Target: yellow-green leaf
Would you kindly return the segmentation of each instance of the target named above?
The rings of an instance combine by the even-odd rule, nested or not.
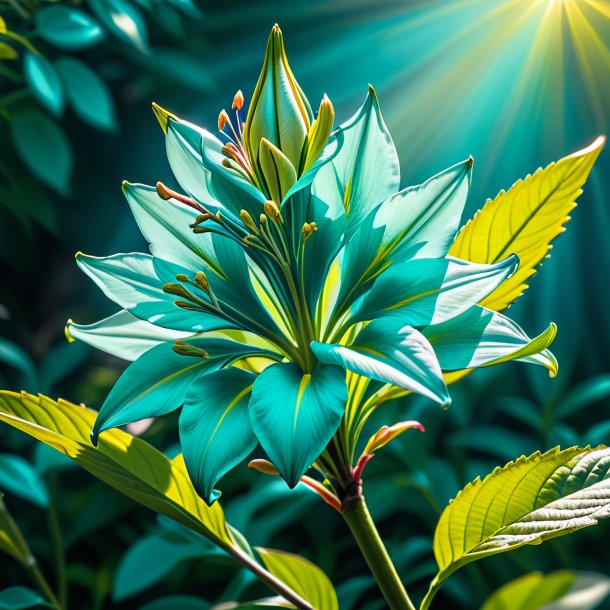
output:
[[[172,461],[146,442],[117,429],[109,430],[101,437],[97,448],[92,445],[89,437],[97,412],[62,400],[54,401],[46,397],[0,390],[0,420],[28,434],[73,459],[92,474],[132,499],[157,512],[167,516],[203,535],[226,548],[233,544],[221,507],[217,504],[209,508],[197,494],[190,481],[181,455]]]
[[[435,582],[439,583],[462,566],[477,559],[516,548],[526,544],[539,544],[544,541],[596,523],[601,519],[610,516],[610,449],[603,447],[593,449],[573,447],[562,451],[556,448],[543,454],[537,453],[517,460],[497,469],[482,480],[478,479],[467,485],[447,507],[442,514],[435,532],[433,550],[440,570]]]
[[[256,549],[269,572],[284,583],[312,605],[315,610],[338,610],[338,603],[336,593],[330,580],[321,569],[301,556],[281,551],[257,547]]]
[[[461,229],[449,252],[451,256],[478,263],[494,263],[514,253],[520,257],[520,265],[517,271],[480,304],[497,311],[505,309],[527,289],[527,282],[551,248],[551,242],[563,231],[571,210],[576,206],[575,201],[582,192],[582,188],[605,142],[605,138],[599,137],[588,147],[547,166],[522,180],[517,181],[507,192],[501,191],[494,200],[488,200],[484,207]]]
[[[539,572],[534,572],[527,574],[508,583],[493,593],[485,602],[480,610],[591,610],[599,605],[607,596],[610,591],[610,578],[604,575],[591,572],[579,572],[563,570],[550,573],[545,575]]]
[[[16,50],[11,46],[4,42],[0,42],[0,60],[13,60],[18,58],[18,54]]]

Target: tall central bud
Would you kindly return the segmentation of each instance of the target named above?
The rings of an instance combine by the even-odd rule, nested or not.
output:
[[[270,165],[279,164],[281,168],[287,160],[297,175],[304,160],[302,159],[305,142],[313,120],[313,115],[308,101],[296,80],[289,66],[285,51],[282,33],[279,27],[275,24],[269,37],[263,67],[250,104],[244,130],[244,143],[249,157],[255,166],[257,173],[265,175]],[[284,171],[290,169],[285,166]]]

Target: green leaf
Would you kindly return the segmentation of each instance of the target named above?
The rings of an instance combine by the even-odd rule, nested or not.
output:
[[[41,112],[31,111],[22,111],[15,114],[10,123],[12,140],[20,157],[29,170],[45,184],[63,195],[67,195],[69,191],[69,183],[73,167],[73,157],[70,144],[62,129]]]
[[[18,53],[15,48],[8,44],[4,42],[0,42],[0,60],[13,60],[18,58]]]
[[[45,483],[40,475],[28,461],[19,455],[5,454],[0,454],[0,489],[20,497],[42,508],[49,506],[49,496]]]
[[[520,257],[520,266],[516,273],[493,292],[480,304],[500,312],[518,298],[529,287],[526,283],[551,249],[551,242],[563,231],[571,210],[576,206],[575,201],[582,192],[582,188],[605,142],[605,138],[599,137],[588,147],[547,166],[522,180],[517,181],[507,192],[501,191],[494,201],[488,200],[483,208],[461,230],[449,251],[449,255],[479,263],[494,263],[514,252]]]
[[[0,552],[4,552],[17,560],[24,565],[30,565],[34,559],[27,544],[7,509],[3,500],[3,495],[0,491]]]
[[[554,415],[559,419],[568,417],[588,406],[604,399],[610,395],[610,374],[603,374],[586,381],[574,388],[561,402],[556,408]]]
[[[517,460],[497,469],[483,480],[477,479],[465,487],[442,513],[435,532],[434,552],[440,570],[435,582],[439,583],[461,567],[477,559],[517,548],[526,544],[539,544],[548,539],[567,534],[587,526],[596,524],[600,519],[610,516],[610,449],[602,447],[594,449],[588,448],[553,449],[543,454],[537,453]]]
[[[300,556],[281,551],[257,547],[257,551],[260,555],[267,569],[276,577],[283,582],[313,606],[315,610],[338,610],[338,603],[336,593],[330,580],[322,570],[314,564]]]
[[[294,608],[294,606],[282,598],[278,596],[245,602],[229,602],[223,603],[213,606],[211,610],[255,610],[259,608],[263,608],[280,610],[287,608]]]
[[[55,68],[48,60],[41,55],[29,52],[25,54],[24,65],[24,70],[27,83],[30,90],[34,97],[48,110],[57,117],[62,116],[65,105],[65,94],[62,84]]]
[[[38,383],[36,368],[33,362],[27,353],[20,347],[7,339],[0,337],[0,362],[16,369],[23,375],[22,386],[36,390]]]
[[[146,24],[139,10],[133,5],[125,0],[90,0],[89,5],[93,11],[100,20],[114,35],[130,44],[140,51],[144,52],[148,52],[148,36]]]
[[[115,131],[117,126],[114,101],[106,84],[96,73],[83,62],[77,59],[65,57],[56,61],[55,65],[65,88],[68,101],[75,112],[84,122],[98,129],[105,131]]]
[[[139,610],[207,610],[211,607],[209,603],[197,597],[183,595],[177,595],[173,596],[167,596],[148,603]]]
[[[39,594],[26,587],[16,586],[5,589],[0,592],[0,610],[24,610],[36,607],[52,607]]]
[[[545,575],[539,572],[534,572],[513,580],[496,591],[486,601],[480,610],[591,610],[599,605],[607,596],[610,591],[610,579],[605,575],[587,572],[558,571]]]
[[[181,455],[171,461],[149,444],[117,429],[106,432],[95,449],[90,441],[89,435],[97,414],[96,412],[61,400],[57,402],[43,396],[36,396],[5,391],[0,391],[0,420],[51,446],[76,461],[95,476],[135,501],[178,522],[210,539],[225,548],[232,544],[221,507],[217,504],[210,508],[199,498],[190,482]]]
[[[105,37],[105,33],[96,20],[80,9],[64,6],[46,6],[36,12],[36,27],[42,38],[47,42],[63,50],[69,51],[86,49],[100,42]]]
[[[194,537],[190,540],[182,536],[170,535],[167,531],[160,534],[155,534],[139,539],[127,552],[123,557],[118,567],[113,586],[113,598],[118,601],[123,600],[143,591],[161,581],[177,566],[184,561],[196,558],[223,554],[220,549],[206,540]]]

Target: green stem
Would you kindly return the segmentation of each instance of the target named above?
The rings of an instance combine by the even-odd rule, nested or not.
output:
[[[63,608],[59,601],[56,597],[47,581],[42,573],[36,560],[34,558],[34,561],[26,567],[31,578],[41,592],[56,610],[63,610]]]
[[[64,547],[64,543],[56,508],[56,480],[55,473],[51,473],[49,477],[49,486],[51,494],[51,501],[48,508],[48,518],[50,534],[54,553],[54,565],[56,573],[57,583],[57,597],[62,608],[67,608],[67,590],[66,561]]]
[[[364,496],[360,495],[350,500],[342,514],[354,537],[388,605],[391,610],[415,610],[415,607],[409,597],[401,581],[375,526],[367,507]]]
[[[440,588],[442,582],[436,577],[431,583],[429,589],[420,606],[420,610],[428,610],[436,594]]]
[[[296,607],[299,610],[315,610],[312,606],[284,583],[266,570],[249,555],[234,545],[221,545],[233,556],[235,560],[249,570],[261,581],[266,584],[273,590]]]

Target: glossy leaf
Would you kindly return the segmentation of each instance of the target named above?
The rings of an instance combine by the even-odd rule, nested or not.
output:
[[[28,588],[19,586],[14,586],[0,591],[0,610],[25,610],[31,608],[40,608],[42,607],[49,608],[53,607],[47,601],[36,592]]]
[[[257,547],[257,551],[260,555],[267,569],[275,576],[287,585],[308,602],[317,610],[338,610],[338,603],[336,594],[331,582],[324,572],[314,564],[300,556],[280,551]]]
[[[610,594],[610,578],[602,574],[564,570],[553,572],[545,575],[539,572],[532,572],[514,580],[505,585],[492,594],[484,603],[481,610],[593,610]]]
[[[113,131],[117,128],[114,101],[106,83],[90,68],[83,62],[77,59],[65,57],[56,61],[55,66],[65,88],[67,98],[72,108],[79,118],[93,127],[106,131]]]
[[[29,170],[44,183],[63,195],[69,194],[69,183],[73,167],[73,157],[71,148],[68,140],[62,129],[41,112],[23,111],[15,114],[10,124],[12,140],[20,157]]]
[[[119,430],[108,431],[101,439],[97,448],[92,445],[89,436],[97,415],[95,411],[63,401],[56,402],[44,397],[0,391],[0,420],[51,446],[74,460],[91,473],[130,498],[157,512],[165,515],[225,547],[232,543],[220,505],[207,507],[196,493],[190,482],[181,456],[172,461],[147,443]]]
[[[438,583],[462,566],[480,558],[517,548],[526,544],[539,544],[548,539],[567,534],[587,526],[596,524],[599,520],[610,516],[610,449],[572,448],[561,451],[557,448],[543,454],[537,453],[517,460],[497,469],[483,480],[477,479],[465,487],[443,512],[436,528],[434,540],[434,552],[439,568]]]
[[[62,115],[65,105],[65,92],[58,74],[53,64],[41,55],[27,52],[24,59],[24,70],[27,83],[30,90],[35,98],[48,110],[54,115],[58,117]]]
[[[22,456],[3,453],[0,456],[0,490],[16,495],[32,503],[41,508],[47,507],[49,503],[49,495],[44,481],[31,464]]]
[[[229,602],[223,603],[213,606],[211,610],[255,610],[259,608],[265,608],[273,610],[279,610],[287,608],[294,608],[294,606],[280,597],[276,597],[259,599],[247,602]]]
[[[105,37],[105,33],[97,21],[79,8],[63,6],[46,6],[37,11],[35,16],[37,29],[43,39],[47,42],[60,49],[69,51],[86,49],[100,42]]]
[[[482,209],[463,227],[449,251],[450,255],[477,263],[494,263],[514,253],[519,256],[521,263],[517,272],[480,304],[497,311],[505,309],[527,289],[527,282],[552,247],[551,242],[563,231],[571,210],[576,206],[575,200],[582,192],[582,188],[605,142],[601,136],[588,147],[554,163],[515,183],[508,192],[501,191],[494,201],[489,200]]]
[[[140,51],[144,52],[148,50],[148,34],[145,22],[142,15],[136,6],[126,0],[90,0],[89,3],[93,11],[103,24],[117,37],[127,42]]]

